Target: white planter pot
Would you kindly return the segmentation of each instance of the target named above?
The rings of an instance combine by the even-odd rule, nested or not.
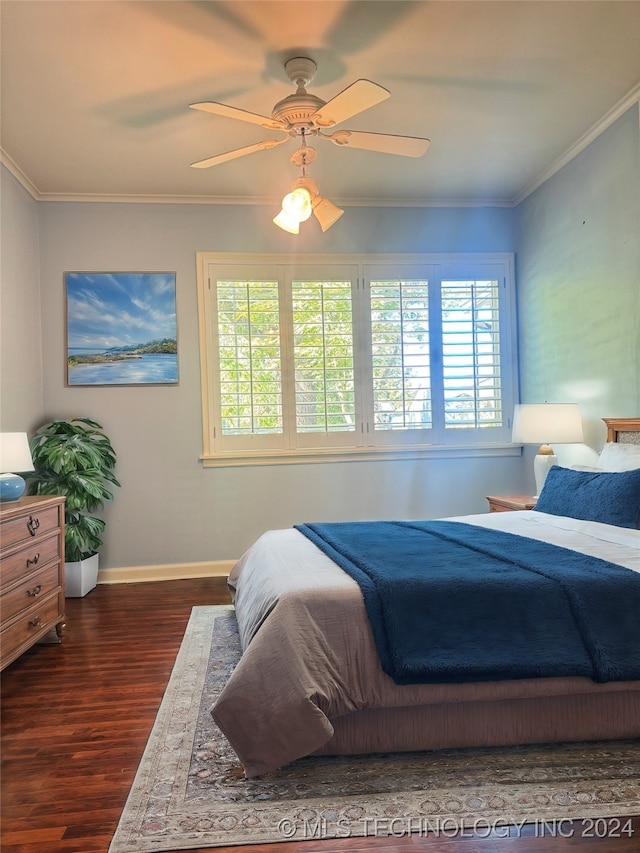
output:
[[[76,562],[65,562],[65,597],[83,597],[96,586],[99,567],[99,555],[97,553],[84,560]]]

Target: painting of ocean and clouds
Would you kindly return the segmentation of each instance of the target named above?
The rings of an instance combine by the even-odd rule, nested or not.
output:
[[[67,385],[135,385],[176,384],[178,380],[176,311],[176,273],[110,273],[70,272],[65,274],[67,305]]]

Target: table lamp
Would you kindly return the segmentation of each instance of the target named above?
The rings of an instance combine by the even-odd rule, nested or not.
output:
[[[34,470],[27,434],[23,432],[0,433],[0,471],[27,472]],[[0,478],[0,502],[8,502],[17,501],[25,491],[26,485],[25,480],[16,473],[1,473]]]
[[[519,404],[515,406],[512,435],[512,442],[526,444],[541,444],[534,459],[534,473],[536,485],[536,497],[539,497],[549,469],[558,462],[551,444],[570,443],[579,443],[584,441],[582,423],[578,403],[545,403],[543,404]]]

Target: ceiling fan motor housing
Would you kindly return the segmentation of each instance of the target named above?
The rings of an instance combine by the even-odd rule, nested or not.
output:
[[[291,129],[299,130],[303,128],[310,129],[314,126],[309,120],[312,115],[325,104],[323,100],[306,92],[291,94],[277,103],[272,112],[272,118],[285,124]]]
[[[314,95],[308,93],[305,88],[311,81],[315,75],[317,67],[314,61],[306,57],[294,57],[285,63],[285,70],[290,81],[297,86],[297,91],[278,102],[274,107],[271,114],[273,119],[285,123],[289,128],[299,132],[303,129],[308,130],[314,127],[313,123],[308,120],[321,107],[325,105],[325,101]]]
[[[304,88],[311,82],[315,75],[317,70],[317,65],[313,60],[307,57],[294,57],[285,62],[285,71],[290,81],[299,88]]]

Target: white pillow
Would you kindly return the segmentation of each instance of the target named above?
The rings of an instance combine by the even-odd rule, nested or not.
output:
[[[620,472],[632,470],[640,468],[640,445],[636,445],[610,442],[604,445],[599,457],[598,466],[608,472]]]

